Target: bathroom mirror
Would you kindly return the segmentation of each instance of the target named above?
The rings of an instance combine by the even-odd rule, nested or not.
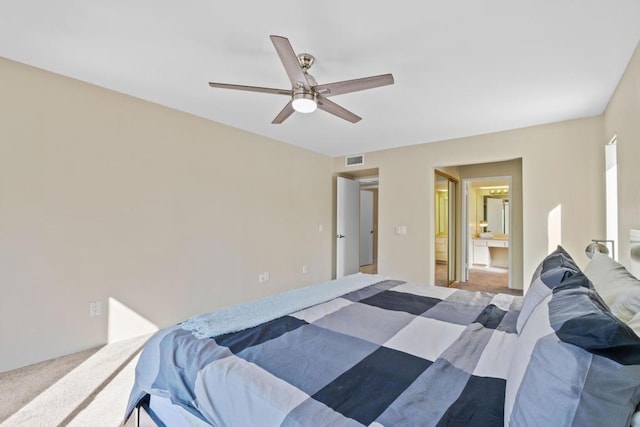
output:
[[[484,196],[484,217],[488,224],[485,231],[501,234],[509,234],[510,225],[509,222],[509,199],[507,195],[502,196],[496,195],[491,195],[487,196]]]

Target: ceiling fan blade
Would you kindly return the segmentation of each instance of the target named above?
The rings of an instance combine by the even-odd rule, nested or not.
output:
[[[318,108],[350,122],[355,123],[361,120],[361,117],[358,116],[335,103],[329,100],[324,98],[317,99],[317,104]]]
[[[301,85],[307,90],[310,90],[310,85],[294,51],[288,39],[281,36],[271,35],[270,37],[274,46],[287,73],[291,82],[294,87]]]
[[[285,120],[292,114],[293,114],[295,110],[294,110],[292,105],[292,101],[289,101],[281,111],[274,119],[271,124],[280,124]]]
[[[317,92],[319,96],[326,97],[359,91],[392,84],[394,83],[394,79],[391,73],[382,75],[356,79],[319,85],[313,87],[313,90]]]
[[[231,89],[248,91],[264,93],[267,93],[292,96],[292,90],[279,89],[241,85],[209,82],[209,86],[216,88]]]

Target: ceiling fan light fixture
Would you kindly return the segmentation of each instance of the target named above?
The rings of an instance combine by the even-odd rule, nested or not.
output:
[[[314,95],[309,93],[302,92],[293,94],[292,106],[295,111],[302,113],[310,113],[316,110],[317,106],[317,103]]]

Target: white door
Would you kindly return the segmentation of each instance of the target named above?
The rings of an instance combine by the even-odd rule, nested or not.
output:
[[[360,191],[360,246],[359,250],[360,266],[369,265],[373,263],[373,192],[369,191]]]
[[[359,183],[354,180],[341,177],[337,177],[337,212],[336,261],[336,278],[357,273],[359,270],[359,240],[360,194]]]

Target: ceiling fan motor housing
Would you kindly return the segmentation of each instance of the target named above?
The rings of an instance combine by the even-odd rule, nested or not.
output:
[[[315,59],[311,54],[305,53],[301,53],[297,55],[297,56],[299,63],[303,70],[306,71],[312,66],[315,60]]]

